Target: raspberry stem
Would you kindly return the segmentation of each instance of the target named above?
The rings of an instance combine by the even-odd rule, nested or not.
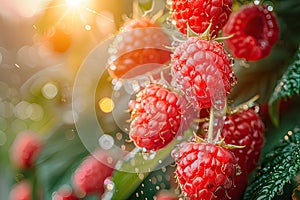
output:
[[[252,107],[253,107],[254,102],[255,102],[259,99],[259,95],[256,95],[247,101],[241,104],[234,108],[229,110],[229,114],[231,115],[239,112],[243,110],[247,110]]]
[[[221,110],[214,110],[216,109],[212,106],[210,110],[209,123],[207,139],[208,142],[216,144],[220,142],[220,138],[223,125],[224,117],[226,112],[227,106],[226,102],[225,105]]]

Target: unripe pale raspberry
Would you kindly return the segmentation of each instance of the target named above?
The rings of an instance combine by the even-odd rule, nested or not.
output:
[[[93,153],[95,154],[87,156],[85,159],[78,167],[74,173],[73,175],[72,182],[75,189],[75,193],[78,194],[79,197],[83,197],[87,195],[94,194],[102,194],[104,191],[104,183],[105,179],[111,176],[113,172],[113,168],[110,166],[112,166],[114,161],[112,159],[105,151],[100,150]]]
[[[27,169],[33,166],[41,152],[43,148],[43,144],[40,138],[37,134],[32,131],[25,131],[20,133],[16,136],[16,137],[12,145],[11,150],[11,158],[12,164],[19,168],[23,169]]]
[[[76,197],[71,188],[62,188],[60,189],[56,192],[53,194],[52,199],[53,200],[78,200],[80,199]]]
[[[32,200],[32,187],[30,183],[28,181],[24,180],[14,185],[11,190],[9,194],[9,200]]]

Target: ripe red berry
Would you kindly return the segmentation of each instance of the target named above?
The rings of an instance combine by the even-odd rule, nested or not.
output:
[[[9,194],[9,200],[32,200],[32,189],[31,185],[28,181],[24,180],[14,185],[11,190]]]
[[[171,6],[171,11],[172,17],[175,22],[178,29],[185,35],[187,31],[187,23],[195,33],[202,34],[208,27],[210,22],[212,22],[212,26],[210,30],[211,36],[216,36],[226,23],[231,13],[232,1],[230,0],[216,0],[212,1],[210,0],[204,0],[200,1],[196,0],[188,0],[190,1],[182,0],[170,0]]]
[[[151,84],[137,93],[135,100],[130,101],[129,106],[131,110],[131,120],[129,136],[134,142],[136,146],[143,148],[148,151],[161,149],[171,142],[176,137],[180,131],[185,129],[190,119],[186,117],[186,110],[188,110],[186,102],[180,95],[158,84]],[[187,114],[192,115],[192,112]]]
[[[100,151],[96,151],[93,155],[89,155],[78,167],[74,173],[73,175],[72,182],[75,189],[76,195],[77,193],[79,197],[83,197],[87,195],[94,194],[102,194],[104,191],[104,183],[105,179],[111,176],[113,172],[113,168],[112,167],[114,162],[112,158],[105,151],[99,150]]]
[[[214,200],[227,199],[227,193],[234,185],[234,178],[237,172],[237,166],[235,157],[229,150],[211,143],[191,142],[187,142],[180,145],[172,154],[172,155],[178,165],[175,172],[179,184],[183,194],[191,200],[205,199]]]
[[[236,148],[230,149],[234,154],[237,159],[239,165],[240,165],[242,173],[249,173],[254,170],[256,166],[259,159],[262,147],[264,143],[264,139],[263,135],[264,129],[264,124],[257,113],[250,109],[246,110],[229,115],[227,115],[224,121],[224,125],[221,134],[222,138],[224,138],[225,143],[240,146],[246,146],[243,148]],[[204,129],[208,127],[208,123],[203,125]]]
[[[131,78],[136,76],[141,75],[159,68],[170,60],[171,51],[165,47],[170,45],[170,40],[167,35],[163,30],[163,29],[148,19],[144,18],[137,18],[131,20],[124,24],[120,31],[119,35],[117,35],[109,51],[110,54],[108,71],[113,78]]]
[[[191,37],[177,47],[171,57],[171,69],[173,73],[173,80],[174,86],[183,91],[186,95],[188,100],[196,107],[200,109],[203,108],[211,108],[212,100],[216,99],[220,100],[224,99],[224,101],[218,103],[225,103],[225,99],[236,80],[232,68],[232,60],[221,44],[215,41],[202,40],[198,37]]]
[[[224,126],[221,134],[227,144],[232,144],[236,145],[245,146],[244,148],[236,148],[231,150],[235,155],[242,170],[249,174],[256,166],[259,159],[262,147],[264,143],[264,138],[263,134],[264,130],[264,124],[257,113],[250,109],[227,116],[224,122]]]
[[[225,42],[229,49],[235,57],[239,58],[243,58],[247,60],[253,61],[261,59],[269,55],[273,46],[278,39],[279,35],[279,28],[276,17],[272,11],[269,11],[267,6],[261,5],[246,5],[241,7],[238,11],[232,14],[229,19],[223,30],[223,35],[227,36],[233,34],[232,38],[226,40]]]
[[[241,200],[248,184],[248,178],[247,174],[242,172],[240,175],[236,176],[235,175],[234,182],[234,187],[230,189],[229,188],[228,195],[228,200]]]
[[[25,131],[20,133],[16,136],[16,137],[12,145],[11,150],[11,160],[14,165],[19,168],[23,169],[27,169],[33,166],[41,152],[43,148],[43,144],[39,136],[35,133],[31,131]]]

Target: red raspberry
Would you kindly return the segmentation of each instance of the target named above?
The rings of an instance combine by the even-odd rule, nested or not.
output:
[[[53,194],[52,199],[53,200],[78,200],[80,199],[76,197],[73,193],[71,188],[62,188],[60,189],[56,192]]]
[[[235,57],[253,61],[261,59],[269,55],[273,46],[279,38],[279,29],[277,21],[275,16],[273,12],[268,10],[267,6],[261,5],[245,5],[240,8],[240,10],[232,14],[226,25],[223,30],[223,34],[226,36],[233,34],[232,38],[226,40],[225,42],[229,49]]]
[[[216,36],[226,23],[232,11],[231,9],[232,5],[232,0],[204,0],[198,1],[200,0],[170,0],[171,4],[171,10],[172,18],[175,20],[177,28],[184,34],[188,33],[187,32],[187,23],[194,32],[200,34],[204,32],[208,28],[210,21],[212,21],[211,34],[212,36]]]
[[[242,172],[242,174],[235,176],[234,181],[234,187],[229,190],[228,193],[228,200],[241,200],[243,196],[245,191],[248,184],[248,179],[247,174]]]
[[[163,64],[167,63],[170,59],[171,51],[164,47],[170,46],[170,40],[162,28],[145,18],[137,18],[131,20],[124,25],[121,29],[119,34],[114,41],[109,51],[110,52],[109,65],[108,71],[113,78],[131,78],[159,68]]]
[[[14,185],[9,194],[9,200],[32,200],[32,189],[31,184],[27,181],[24,180]]]
[[[105,179],[111,176],[113,172],[113,168],[110,166],[112,166],[114,162],[112,159],[105,151],[99,150],[100,151],[96,151],[93,155],[89,155],[78,167],[74,173],[73,176],[72,182],[75,189],[76,193],[79,197],[83,197],[87,195],[94,194],[102,194],[104,191],[104,183]]]
[[[183,195],[187,197],[191,200],[208,199],[213,200],[227,199],[226,193],[234,186],[234,177],[236,176],[237,168],[236,160],[233,154],[228,150],[220,146],[209,143],[186,142],[180,145],[172,154],[177,164],[177,167],[175,173],[182,191]]]
[[[138,92],[135,100],[130,101],[129,107],[132,111],[131,116],[131,120],[129,136],[134,142],[136,146],[143,148],[148,151],[154,151],[160,149],[170,143],[175,136],[183,129],[184,129],[188,126],[184,125],[189,123],[189,119],[185,117],[186,110],[188,106],[182,97],[166,88],[160,85],[156,84],[152,84]],[[192,112],[187,114],[192,115]]]
[[[226,117],[221,135],[225,138],[225,143],[230,144],[244,146],[244,148],[236,148],[231,150],[235,155],[242,170],[246,172],[246,173],[250,173],[256,166],[259,159],[262,147],[264,143],[264,139],[263,135],[264,129],[264,124],[257,113],[250,109],[244,111],[227,116]]]
[[[230,149],[236,157],[239,164],[242,172],[249,173],[254,170],[256,166],[259,159],[262,147],[264,143],[264,139],[263,135],[264,129],[264,124],[260,118],[257,113],[250,109],[235,113],[231,115],[227,115],[224,121],[224,125],[221,134],[225,141],[225,143],[235,145],[242,146],[246,146],[243,148],[236,148]],[[203,124],[204,129],[208,127],[208,123]]]
[[[220,43],[213,41],[202,40],[197,37],[190,37],[183,43],[177,47],[171,57],[171,69],[174,75],[173,79],[174,86],[183,91],[191,102],[198,108],[211,108],[212,100],[215,99],[225,98],[230,91],[232,86],[235,82],[235,76],[232,70],[232,61],[228,54]],[[223,90],[224,95],[219,91]],[[219,102],[224,104],[225,102]]]
[[[37,134],[31,131],[25,131],[20,133],[16,136],[16,137],[12,145],[11,152],[11,160],[14,165],[19,168],[26,169],[27,169],[33,166],[41,152],[43,148],[43,145],[41,140]]]

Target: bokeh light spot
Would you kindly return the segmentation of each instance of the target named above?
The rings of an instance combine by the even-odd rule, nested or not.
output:
[[[47,83],[43,86],[42,91],[43,96],[47,99],[52,99],[56,97],[58,93],[58,89],[56,85],[52,83],[48,82],[50,83]]]
[[[107,150],[112,148],[114,144],[114,140],[112,136],[106,134],[102,135],[99,139],[99,143],[100,147],[106,150]]]
[[[30,118],[33,112],[33,111],[32,107],[30,103],[26,101],[22,101],[20,102],[15,106],[14,111],[16,117],[23,120]]]
[[[98,102],[100,110],[106,113],[108,113],[112,112],[113,108],[114,108],[114,104],[111,98],[105,97],[103,98]]]

